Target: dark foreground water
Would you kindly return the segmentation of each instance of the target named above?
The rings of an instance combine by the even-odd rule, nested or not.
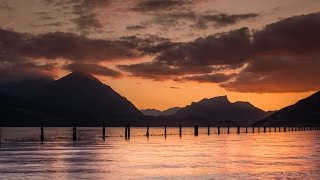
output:
[[[72,142],[71,128],[45,128],[45,141],[42,145],[39,141],[39,128],[1,128],[2,140],[0,150],[0,179],[96,179],[221,179],[320,179],[320,131],[263,133],[247,134],[235,134],[236,130],[232,129],[230,134],[212,134],[208,137],[206,128],[200,129],[199,136],[194,138],[192,128],[183,128],[183,137],[179,137],[177,128],[169,128],[167,139],[163,135],[163,128],[150,128],[150,138],[145,137],[146,128],[131,128],[131,140],[124,140],[124,128],[107,128],[107,137],[105,142],[101,138],[101,128],[78,128],[78,142]],[[216,130],[212,128],[211,132]]]

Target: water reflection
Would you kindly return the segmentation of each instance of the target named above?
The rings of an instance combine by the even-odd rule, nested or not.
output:
[[[198,137],[193,136],[193,128],[183,128],[183,136],[179,138],[179,128],[167,128],[167,138],[163,137],[164,128],[149,128],[150,138],[145,138],[146,128],[132,128],[130,141],[124,141],[124,128],[106,128],[107,138],[103,141],[101,135],[101,128],[78,128],[79,141],[72,143],[72,128],[45,128],[46,140],[44,144],[40,144],[38,134],[29,132],[37,132],[38,128],[8,128],[2,130],[2,138],[8,139],[2,143],[0,151],[0,179],[22,179],[26,178],[39,179],[49,178],[54,179],[77,179],[81,178],[100,179],[147,179],[151,178],[208,179],[237,179],[241,178],[246,179],[286,178],[301,179],[317,179],[320,175],[320,152],[319,131],[275,133],[236,134],[236,129],[232,129],[230,135],[226,134],[217,135],[215,129],[210,130],[211,135],[207,136],[207,128],[200,128]],[[20,138],[24,138],[23,142]]]

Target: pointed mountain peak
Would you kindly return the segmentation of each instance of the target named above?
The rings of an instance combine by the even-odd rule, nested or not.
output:
[[[87,72],[81,71],[73,71],[73,72],[67,75],[66,77],[69,77],[67,76],[72,77],[76,77],[85,78],[96,79],[94,76]]]
[[[58,80],[63,81],[71,81],[78,82],[82,83],[80,82],[86,83],[84,82],[89,82],[102,83],[99,80],[89,73],[81,71],[75,71]]]

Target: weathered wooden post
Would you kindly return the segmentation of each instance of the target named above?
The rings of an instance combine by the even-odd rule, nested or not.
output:
[[[284,132],[286,132],[286,126],[284,126]]]
[[[124,128],[124,137],[127,139],[128,134],[127,129],[127,124]]]
[[[248,127],[246,125],[246,135],[248,132]]]
[[[253,125],[252,130],[253,135],[255,132],[255,127]]]
[[[194,128],[194,135],[197,136],[198,136],[198,125],[195,125]]]
[[[210,134],[210,126],[208,124],[208,137]]]
[[[41,133],[40,138],[42,144],[44,140],[44,133],[43,124],[41,124]]]
[[[220,135],[220,126],[218,126],[218,135]]]
[[[102,132],[102,137],[105,142],[105,132],[106,134],[105,127],[105,123],[103,123]]]
[[[264,126],[264,133],[266,133],[266,126]]]
[[[271,126],[269,126],[269,133],[271,133]]]
[[[258,133],[260,133],[260,125],[258,128]]]
[[[274,132],[276,132],[276,126],[274,126]]]
[[[166,138],[167,134],[167,126],[165,124],[164,131],[164,135]]]
[[[181,138],[182,134],[182,126],[180,124],[179,131],[179,135]]]
[[[230,134],[230,127],[228,125],[227,129],[227,133]]]
[[[237,129],[237,134],[240,134],[240,126],[238,126]]]
[[[130,124],[128,124],[128,139],[130,139]]]
[[[73,123],[73,141],[76,141],[77,139],[76,129],[76,125],[77,124]]]
[[[128,126],[127,124],[125,127],[125,139],[127,139],[128,135],[127,133],[128,131],[127,132]]]
[[[149,124],[147,127],[146,137],[149,137]]]

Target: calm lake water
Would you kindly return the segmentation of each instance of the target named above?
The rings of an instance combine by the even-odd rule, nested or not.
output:
[[[218,136],[215,129],[211,128],[211,135],[207,136],[207,128],[200,128],[198,137],[193,136],[193,128],[184,128],[182,137],[180,139],[178,128],[169,128],[167,132],[168,136],[164,139],[163,128],[154,128],[150,127],[150,138],[145,137],[146,128],[131,128],[131,140],[124,140],[124,128],[107,128],[107,137],[105,142],[101,137],[101,128],[77,128],[78,142],[72,142],[72,128],[45,128],[45,141],[42,145],[39,141],[40,128],[1,128],[0,167],[0,179],[113,179],[280,179],[284,178],[291,179],[320,179],[320,131],[280,132],[263,133],[247,134],[236,134],[236,129],[231,129],[231,134],[225,134],[226,130],[222,130],[222,134]]]

